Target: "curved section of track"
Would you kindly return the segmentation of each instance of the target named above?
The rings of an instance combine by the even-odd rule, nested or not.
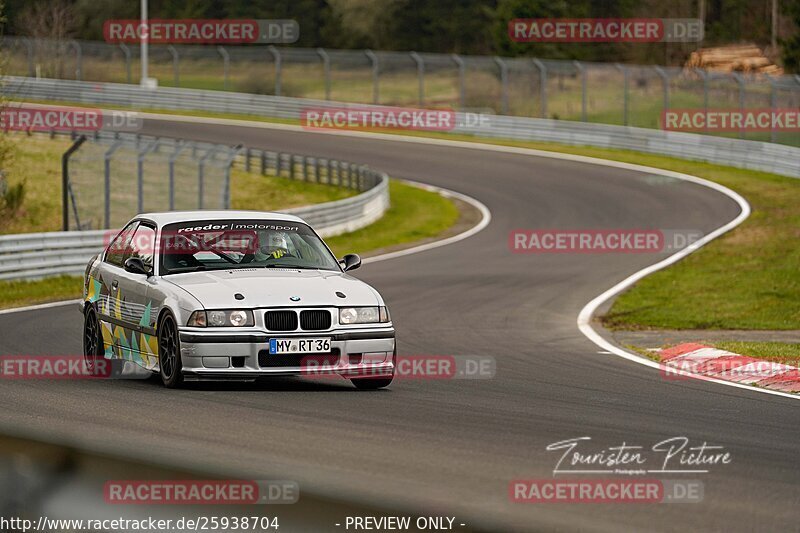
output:
[[[459,521],[496,530],[563,529],[609,530],[653,529],[789,530],[797,527],[798,482],[797,455],[800,420],[794,401],[704,382],[664,380],[658,371],[603,353],[579,331],[575,320],[582,308],[600,292],[667,255],[513,255],[507,248],[508,232],[521,228],[649,228],[696,229],[708,233],[739,215],[739,206],[727,196],[698,184],[587,163],[442,145],[234,125],[206,125],[148,120],[146,132],[357,160],[399,177],[444,187],[477,198],[493,212],[488,228],[468,239],[424,252],[366,265],[357,275],[378,287],[393,310],[401,354],[483,354],[497,358],[495,380],[398,381],[389,391],[358,393],[345,382],[273,381],[255,385],[201,385],[185,391],[169,391],[152,382],[5,382],[0,390],[0,430],[45,432],[53,438],[165,461],[198,461],[250,479],[292,479],[326,493],[426,512],[453,513]],[[558,456],[544,450],[548,443],[589,435],[597,448],[632,443],[648,446],[675,435],[725,446],[734,460],[703,475],[705,500],[694,505],[527,505],[508,502],[508,481],[520,478],[551,478]],[[0,353],[79,353],[81,318],[73,305],[0,315]]]

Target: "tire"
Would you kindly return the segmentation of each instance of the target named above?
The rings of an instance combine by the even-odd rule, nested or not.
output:
[[[376,390],[387,387],[392,383],[394,375],[387,378],[359,378],[351,379],[351,381],[356,388],[360,390]],[[393,354],[393,363],[396,364],[396,347]]]
[[[91,373],[95,373],[97,368],[97,359],[104,359],[105,352],[100,324],[93,306],[89,305],[85,311],[85,315],[83,333],[83,354],[87,370]]]
[[[180,344],[178,328],[174,317],[170,314],[165,314],[158,327],[159,372],[163,385],[168,388],[178,388],[183,384],[182,365],[180,353]]]

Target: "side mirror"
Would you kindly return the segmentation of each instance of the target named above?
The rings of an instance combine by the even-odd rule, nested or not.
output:
[[[360,256],[357,254],[347,254],[339,261],[343,268],[345,272],[356,269],[360,267],[362,262]]]
[[[144,263],[141,258],[135,257],[131,257],[124,261],[124,270],[128,272],[136,274],[151,275],[151,273]]]

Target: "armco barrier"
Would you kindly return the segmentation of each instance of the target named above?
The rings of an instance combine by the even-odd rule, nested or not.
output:
[[[457,126],[452,132],[487,137],[550,142],[631,150],[768,172],[800,178],[800,149],[785,145],[696,134],[600,124],[496,115],[492,115],[482,124],[465,125],[465,114],[457,113]],[[109,105],[145,109],[149,108],[173,110],[205,111],[297,120],[305,107],[366,107],[362,104],[348,104],[325,101],[205,90],[166,88],[150,89],[128,84],[96,83],[64,80],[6,77],[0,90],[7,98],[53,100],[98,106]]]
[[[104,230],[75,232],[57,232],[0,236],[0,280],[31,279],[60,275],[79,274],[83,272],[89,259],[101,250],[106,239]],[[364,169],[375,176],[377,185],[354,197],[327,203],[291,209],[284,211],[301,217],[311,224],[323,237],[336,235],[361,228],[375,221],[381,217],[389,205],[388,177],[384,174]]]

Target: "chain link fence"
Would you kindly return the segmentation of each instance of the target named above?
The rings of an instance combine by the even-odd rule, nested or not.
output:
[[[332,234],[340,229],[351,231],[379,219],[389,206],[388,187],[385,175],[362,165],[335,159],[272,151],[118,132],[100,131],[89,136],[70,134],[74,142],[62,158],[63,231],[119,228],[138,213],[206,209],[231,209],[231,173],[234,165],[248,172],[312,183],[353,189],[365,194],[329,204],[287,210],[305,218],[313,225],[319,225],[322,231]]]
[[[84,230],[118,228],[138,213],[198,209],[226,209],[230,207],[230,175],[233,162],[241,147],[236,147],[122,133],[100,132],[89,137],[72,135],[75,142],[72,149],[65,153],[63,163],[64,197],[63,230]]]
[[[700,69],[568,61],[361,50],[334,50],[263,46],[151,45],[149,72],[163,85],[350,102],[404,106],[451,107],[461,110],[488,109],[500,114],[655,128],[659,128],[664,109],[757,109],[776,108],[795,109],[800,107],[800,75],[775,77],[711,72]],[[108,82],[131,83],[138,81],[139,49],[133,46],[81,41],[53,41],[7,37],[1,42],[7,58],[7,74]],[[719,135],[799,145],[800,136],[797,132],[742,132]]]

